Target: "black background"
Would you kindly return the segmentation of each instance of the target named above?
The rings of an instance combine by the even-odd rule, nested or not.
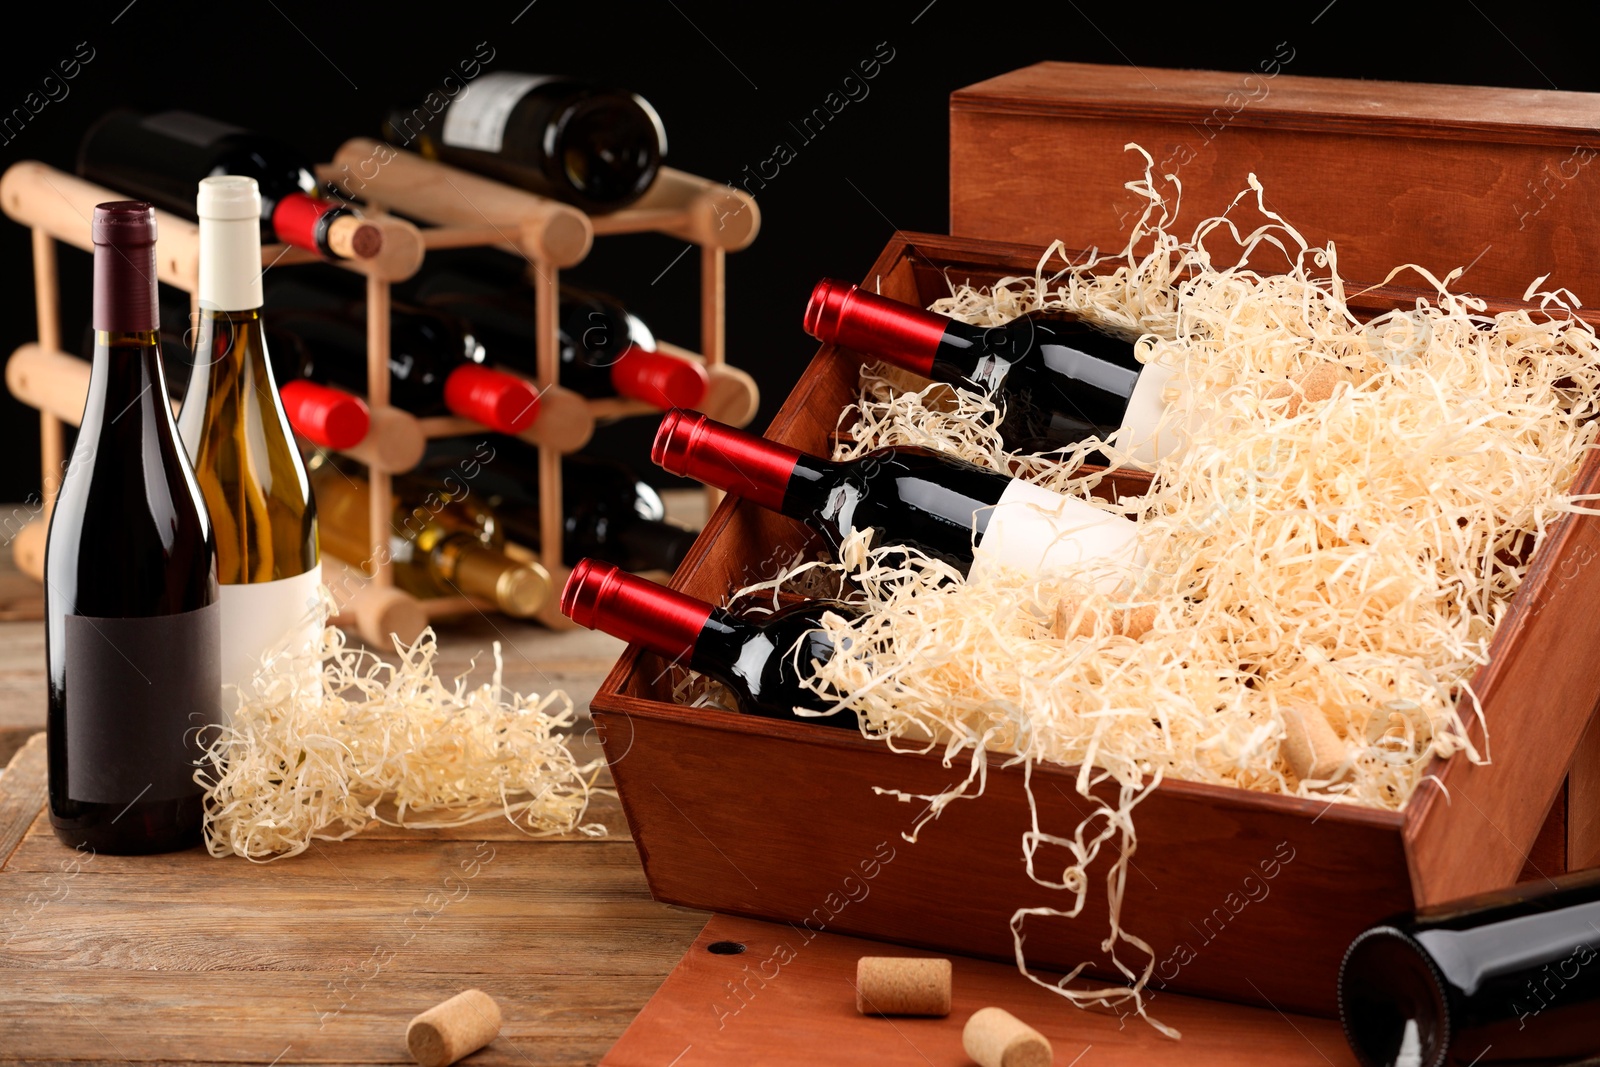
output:
[[[754,246],[729,258],[727,334],[730,359],[756,376],[764,395],[757,428],[765,425],[815,347],[798,325],[806,296],[820,276],[860,277],[894,229],[947,229],[947,101],[951,90],[1046,59],[1250,71],[1287,41],[1295,53],[1285,73],[1600,91],[1593,6],[1472,1],[1405,4],[1348,0],[1266,3],[995,3],[982,0],[891,0],[885,3],[712,5],[685,0],[608,4],[572,0],[496,3],[330,5],[284,0],[236,3],[117,0],[108,4],[28,4],[28,27],[12,25],[0,80],[0,113],[8,113],[86,41],[95,58],[0,151],[0,166],[31,157],[69,170],[84,127],[110,107],[185,108],[290,139],[321,160],[351,135],[375,136],[386,107],[418,101],[484,43],[495,52],[485,70],[566,73],[631,87],[654,103],[667,126],[672,165],[729,182],[787,140],[798,153],[758,195],[764,221]],[[599,239],[590,258],[568,277],[616,294],[667,340],[698,348],[696,259],[681,242],[658,236]],[[34,336],[29,243],[21,226],[0,221],[0,355]],[[19,500],[38,489],[36,415],[7,395],[0,399],[0,500]],[[821,104],[883,41],[894,52],[862,100],[851,103],[809,144],[788,126]],[[87,320],[88,255],[62,249],[64,337],[74,343]],[[648,420],[636,420],[597,443],[647,469]]]

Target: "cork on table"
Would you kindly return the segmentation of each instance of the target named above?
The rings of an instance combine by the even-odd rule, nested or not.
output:
[[[609,827],[609,839],[535,840],[496,820],[451,831],[373,830],[347,842],[320,842],[303,855],[264,866],[198,851],[151,857],[81,856],[56,841],[43,810],[45,798],[45,680],[40,588],[11,569],[9,552],[0,552],[0,767],[0,848],[0,1063],[411,1064],[405,1033],[412,1017],[467,988],[480,987],[505,1009],[500,1036],[467,1062],[523,1066],[596,1064],[626,1028],[704,926],[706,914],[653,902],[615,799],[596,798],[588,817]],[[558,633],[496,617],[455,620],[441,631],[441,675],[460,673],[476,653],[485,672],[494,640],[503,645],[506,682],[524,692],[563,688],[581,709],[622,646],[612,638],[582,630]],[[575,728],[572,743],[585,759],[600,752],[586,716]]]

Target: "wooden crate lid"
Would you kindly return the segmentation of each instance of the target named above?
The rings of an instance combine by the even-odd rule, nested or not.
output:
[[[1176,70],[1062,62],[1042,62],[954,91],[950,110],[1112,118],[1150,118],[1201,123],[1224,105],[1231,92],[1247,103],[1229,121],[1240,126],[1328,132],[1347,130],[1369,136],[1420,136],[1571,147],[1600,136],[1600,93],[1311,77],[1251,71]],[[1285,66],[1269,56],[1261,62]],[[1271,85],[1264,95],[1258,85]]]
[[[1146,202],[1126,184],[1141,177],[1145,163],[1124,146],[1137,143],[1152,155],[1159,190],[1170,200],[1176,188],[1164,176],[1176,175],[1182,188],[1180,217],[1170,229],[1185,238],[1202,219],[1228,211],[1248,232],[1260,220],[1251,202],[1229,207],[1254,173],[1262,182],[1267,205],[1299,230],[1314,248],[1334,242],[1343,276],[1375,282],[1404,264],[1418,264],[1441,279],[1458,267],[1464,271],[1454,288],[1485,296],[1520,297],[1537,277],[1571,290],[1588,304],[1600,303],[1600,260],[1593,255],[1594,220],[1600,217],[1600,179],[1590,174],[1600,150],[1600,94],[1302,77],[1291,73],[1292,51],[1265,57],[1254,72],[1221,72],[1043,62],[960,90],[951,95],[950,228],[957,235],[996,240],[1122,250]],[[1214,233],[1206,246],[1219,266],[1238,259],[1225,233]],[[1282,257],[1267,255],[1253,263],[1259,270],[1282,270]],[[1399,284],[1426,285],[1420,275],[1405,274]]]

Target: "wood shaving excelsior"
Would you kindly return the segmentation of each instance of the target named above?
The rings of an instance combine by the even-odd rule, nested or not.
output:
[[[466,675],[447,681],[433,673],[438,647],[431,627],[409,646],[397,642],[398,665],[387,664],[368,651],[346,649],[341,630],[325,628],[321,670],[293,658],[269,664],[233,713],[231,725],[212,729],[202,738],[208,749],[195,778],[205,787],[205,842],[212,856],[238,855],[258,863],[297,855],[315,840],[344,840],[377,823],[420,829],[458,826],[502,816],[533,837],[572,833],[603,837],[603,826],[581,823],[601,761],[578,764],[559,731],[574,725],[573,704],[563,691],[528,697],[505,691],[499,642],[494,645],[494,670],[490,681],[469,687]]]
[[[1189,433],[1187,447],[1155,463],[1150,494],[1109,504],[1088,496],[1104,475],[1076,469],[1096,451],[1129,466],[1133,461],[1097,439],[1035,457],[1006,454],[996,428],[1003,412],[985,396],[941,384],[909,388],[883,368],[864,367],[860,401],[841,415],[841,459],[896,443],[934,448],[1137,518],[1147,566],[1131,595],[1112,600],[1070,569],[1036,577],[1002,573],[962,584],[940,562],[854,545],[845,565],[865,614],[828,623],[841,653],[817,672],[817,691],[838,693],[891,748],[966,761],[966,779],[929,802],[928,820],[957,798],[981,794],[991,752],[1013,763],[1070,766],[1092,812],[1070,833],[1048,833],[1037,821],[1023,842],[1030,872],[1040,843],[1066,848],[1074,857],[1063,875],[1034,881],[1075,894],[1071,907],[1018,908],[1012,923],[1022,973],[1080,1005],[1130,1003],[1141,1014],[1154,956],[1121,925],[1122,885],[1137,845],[1132,809],[1166,776],[1395,811],[1406,803],[1433,757],[1489,758],[1468,740],[1465,719],[1482,716],[1469,682],[1552,520],[1588,503],[1564,493],[1596,438],[1600,345],[1563,291],[1527,292],[1545,309],[1485,316],[1483,304],[1414,266],[1435,295],[1363,324],[1350,309],[1332,245],[1315,249],[1265,205],[1259,181],[1183,242],[1167,231],[1177,212],[1156,194],[1149,154],[1144,181],[1129,184],[1150,202],[1124,253],[1045,271],[1062,246],[1050,249],[1034,274],[980,289],[958,284],[932,310],[990,326],[1038,308],[1066,308],[1138,340],[1138,357],[1174,367],[1168,419]],[[1128,987],[1088,988],[1034,976],[1022,957],[1022,931],[1029,918],[1077,916],[1102,844],[1118,845],[1105,879],[1112,925],[1103,950]],[[1345,754],[1338,767],[1296,753],[1288,730],[1315,708]],[[1205,244],[1221,235],[1244,250],[1238,265],[1217,270]],[[1244,233],[1231,211],[1252,192],[1261,224]],[[769,595],[786,582],[783,574],[735,596]],[[1135,968],[1116,955],[1123,944],[1148,957]],[[1090,793],[1098,783],[1116,790],[1111,804]]]

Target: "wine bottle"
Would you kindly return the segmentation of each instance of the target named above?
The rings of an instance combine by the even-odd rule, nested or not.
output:
[[[1166,387],[1173,376],[1168,368],[1136,360],[1133,344],[1095,329],[1076,316],[1060,310],[1033,311],[997,327],[975,326],[865,291],[848,283],[826,279],[816,285],[805,314],[805,330],[815,338],[871,355],[930,379],[989,394],[1005,406],[1000,432],[1007,449],[1016,452],[1051,451],[1095,436],[1149,464],[1179,444],[1178,434],[1162,426]]]
[[[45,561],[48,683],[48,786],[51,823],[63,843],[110,853],[174,851],[200,842],[203,792],[194,779],[204,729],[221,721],[220,642],[222,612],[218,595],[216,546],[205,504],[177,435],[159,358],[154,215],[150,204],[124,201],[96,206],[91,226],[94,255],[93,324],[97,333],[89,393],[80,428],[50,520]]]
[[[742,712],[763,717],[857,729],[857,717],[847,710],[824,716],[802,715],[799,711],[830,712],[837,703],[804,684],[819,663],[828,661],[835,649],[832,640],[819,624],[827,612],[854,620],[860,611],[847,603],[828,600],[803,601],[761,617],[745,617],[622,571],[614,565],[586,559],[574,568],[562,592],[561,611],[574,622],[641,645],[678,664],[718,680],[731,692]]]
[[[515,617],[532,617],[545,605],[550,592],[548,572],[536,562],[519,562],[503,553],[504,537],[491,512],[469,499],[437,494],[420,503],[397,502],[386,548],[397,586],[419,598],[469,596],[493,603],[502,613]],[[313,482],[323,519],[324,542],[330,554],[369,570],[375,562],[369,523],[368,482],[323,454],[314,465]]]
[[[392,112],[385,121],[384,134],[393,145],[412,146],[424,156],[484,174],[551,198],[566,201],[595,214],[613,210],[634,202],[651,187],[666,151],[666,134],[656,111],[639,94],[601,87],[568,78],[493,71],[474,79],[438,113],[423,107]]]
[[[654,337],[646,325],[612,297],[562,286],[558,311],[561,385],[590,398],[622,396],[644,401],[662,409],[696,406],[703,401],[710,381],[700,364],[657,351]],[[416,291],[421,302],[469,321],[474,336],[485,345],[488,361],[529,376],[536,376],[536,302],[533,293],[515,273],[496,278],[487,272],[447,271],[430,276]]]
[[[452,414],[478,422],[497,432],[515,434],[530,426],[539,412],[539,393],[528,380],[483,365],[485,350],[460,319],[395,303],[390,318],[391,403],[420,416]],[[306,355],[301,370],[307,379],[364,394],[367,382],[366,309],[363,301],[340,301],[294,280],[273,284],[267,292],[279,328],[297,338]]]
[[[1144,561],[1137,542],[1137,524],[1076,499],[941,453],[914,447],[883,448],[851,461],[828,461],[689,412],[673,411],[662,421],[652,448],[652,460],[671,473],[690,477],[803,521],[824,534],[836,551],[853,530],[871,530],[873,547],[907,545],[975,576],[1003,567],[1033,575],[1058,567],[1095,561],[1095,586],[1105,592],[1117,592]]]
[[[1343,959],[1338,980],[1339,1011],[1346,1036],[1359,1062],[1370,1067],[1388,1067],[1407,1055],[1420,1064],[1545,1064],[1593,1062],[1600,1049],[1600,871],[1589,870],[1439,905],[1374,926],[1355,938]]]
[[[351,448],[366,437],[370,424],[370,412],[361,397],[339,389],[318,385],[301,377],[305,355],[296,338],[268,327],[265,332],[274,381],[280,382],[279,396],[291,429],[318,447],[337,449]],[[160,334],[161,355],[172,400],[182,402],[196,363],[193,346],[200,315],[191,316],[186,307],[163,301],[161,307],[162,328]],[[93,356],[94,332],[91,327],[86,334],[84,349],[86,358]]]
[[[569,566],[588,556],[633,571],[675,571],[696,538],[696,532],[668,523],[660,496],[623,463],[575,453],[562,458],[562,491],[564,518],[563,559]],[[432,439],[419,466],[397,479],[397,486],[416,486],[420,492],[437,491],[477,495],[492,512],[508,540],[537,550],[541,544],[538,449],[518,439],[499,436],[489,439],[454,437]]]
[[[280,241],[336,259],[373,258],[382,249],[383,232],[344,204],[321,198],[311,164],[284,142],[183,110],[147,115],[116,109],[91,126],[80,146],[77,165],[79,175],[129,194],[143,197],[162,209],[193,220],[195,183],[210,175],[234,175],[256,179],[261,193],[261,242]]]
[[[194,336],[194,365],[177,422],[216,533],[222,613],[222,681],[243,696],[251,696],[265,656],[314,657],[320,647],[322,624],[317,608],[321,574],[316,511],[306,471],[281,404],[263,331],[259,227],[260,195],[254,178],[211,176],[199,182],[199,317]]]

